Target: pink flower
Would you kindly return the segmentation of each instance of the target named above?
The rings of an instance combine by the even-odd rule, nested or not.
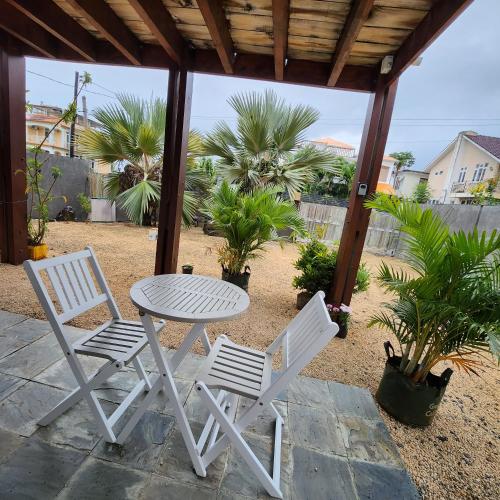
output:
[[[345,313],[350,314],[352,313],[352,311],[351,307],[344,305],[346,304],[341,304],[340,309],[341,311]]]

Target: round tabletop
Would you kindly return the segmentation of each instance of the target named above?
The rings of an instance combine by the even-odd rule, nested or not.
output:
[[[130,296],[133,303],[139,310],[160,318],[183,322],[196,323],[205,323],[231,319],[243,313],[249,306],[249,298],[247,293],[242,289],[230,283],[214,278],[198,275],[176,274],[167,274],[146,278],[134,284],[130,291]]]

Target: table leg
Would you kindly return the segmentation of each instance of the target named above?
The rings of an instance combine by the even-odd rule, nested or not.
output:
[[[174,373],[189,351],[196,340],[200,338],[205,350],[206,354],[210,353],[211,348],[207,333],[205,329],[205,324],[199,323],[195,323],[173,356],[170,361],[170,366],[173,374]]]
[[[197,475],[204,477],[206,476],[206,471],[196,446],[196,442],[193,435],[172,375],[173,359],[171,364],[160,347],[153,321],[150,315],[140,311],[140,317],[146,334],[148,338],[153,355],[160,374],[164,389],[173,406],[176,419],[187,449],[194,468]]]

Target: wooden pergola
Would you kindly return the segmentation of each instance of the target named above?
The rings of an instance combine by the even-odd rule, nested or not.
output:
[[[155,273],[176,272],[180,230],[186,155],[194,73],[222,75],[371,93],[358,160],[356,175],[340,244],[336,271],[328,297],[331,302],[349,304],[368,226],[370,212],[362,206],[366,197],[375,191],[387,139],[399,76],[421,53],[473,0],[0,0],[0,248],[2,261],[19,265],[26,257],[26,209],[25,176],[15,173],[25,168],[25,55],[55,60],[168,69],[169,75],[164,162]],[[392,61],[385,59],[387,70],[381,71],[385,56],[394,56]]]

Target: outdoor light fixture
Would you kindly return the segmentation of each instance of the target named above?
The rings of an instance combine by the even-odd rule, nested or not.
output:
[[[381,65],[380,73],[383,74],[388,74],[391,70],[393,66],[394,56],[390,55],[383,57],[383,59]]]

